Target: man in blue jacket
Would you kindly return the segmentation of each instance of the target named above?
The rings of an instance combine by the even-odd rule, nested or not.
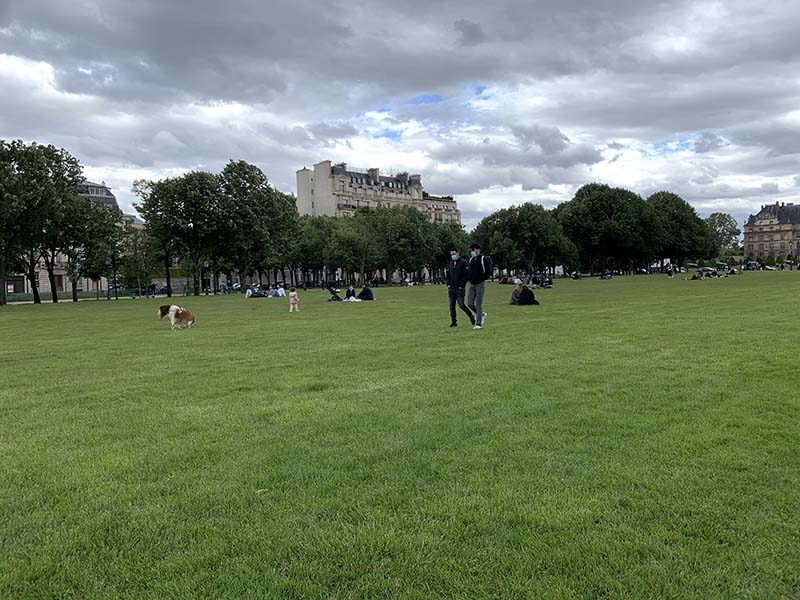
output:
[[[468,278],[468,263],[462,258],[461,258],[457,249],[450,250],[451,261],[447,269],[447,281],[451,322],[450,327],[457,327],[456,302],[467,315],[472,325],[475,326],[475,318],[470,310],[465,304],[465,289]]]
[[[481,248],[478,243],[474,243],[470,246],[471,250],[471,255],[468,265],[468,279],[470,283],[468,298],[468,306],[474,313],[477,321],[474,326],[474,329],[481,329],[487,316],[482,307],[483,299],[485,291],[485,283],[492,275],[493,269],[493,265],[490,257],[481,254]]]

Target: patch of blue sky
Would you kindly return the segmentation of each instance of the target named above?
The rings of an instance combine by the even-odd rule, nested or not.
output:
[[[687,136],[681,135],[673,139],[659,141],[653,144],[654,150],[661,154],[673,154],[679,152],[690,150],[693,148],[694,140],[694,136],[686,135]]]
[[[406,101],[406,104],[416,105],[429,104],[434,104],[443,102],[448,99],[444,97],[439,94],[431,93],[433,94],[425,94],[419,95],[410,99]]]
[[[392,129],[383,129],[376,132],[371,136],[374,138],[386,138],[392,141],[399,141],[402,136],[402,130]]]

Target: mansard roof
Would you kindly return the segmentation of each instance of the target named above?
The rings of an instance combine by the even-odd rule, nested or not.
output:
[[[754,225],[757,220],[766,219],[776,219],[779,224],[800,224],[800,205],[796,205],[791,203],[785,204],[776,203],[773,205],[764,205],[759,213],[755,215],[750,215],[746,224],[749,225]]]

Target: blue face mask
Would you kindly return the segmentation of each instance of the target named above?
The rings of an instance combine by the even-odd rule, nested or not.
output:
[[[451,255],[451,259],[453,262],[457,261],[459,257],[456,255]]]
[[[475,251],[471,251],[470,254],[471,257],[473,257],[477,256],[477,252]]]

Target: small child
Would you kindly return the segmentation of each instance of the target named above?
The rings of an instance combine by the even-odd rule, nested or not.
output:
[[[291,286],[289,295],[290,301],[290,305],[289,312],[299,312],[299,301],[296,288]]]

